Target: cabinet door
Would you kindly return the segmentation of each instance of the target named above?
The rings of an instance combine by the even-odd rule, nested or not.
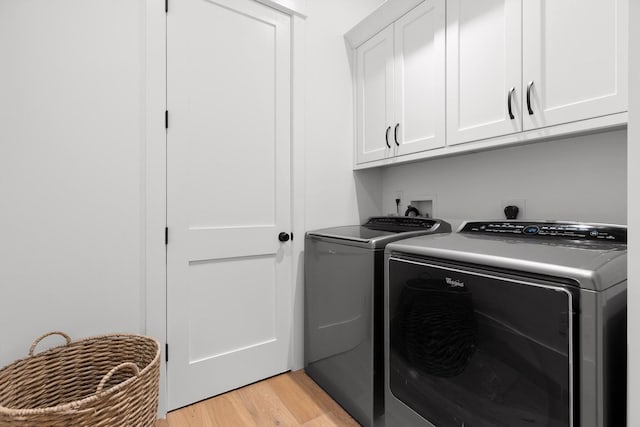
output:
[[[627,69],[628,5],[627,0],[525,0],[523,8],[523,91],[533,82],[531,89],[531,115],[528,111],[526,93],[524,99],[524,129],[531,129],[627,111]]]
[[[514,133],[522,130],[521,93],[521,0],[448,0],[447,5],[447,144],[456,144]],[[511,115],[509,109],[509,98],[511,98]]]
[[[356,137],[357,145],[356,152],[357,163],[362,163],[382,159],[391,155],[391,145],[393,138],[393,26],[389,26],[356,49],[357,56],[356,95],[357,108],[356,127]]]
[[[393,143],[396,147],[396,155],[408,154],[444,146],[445,142],[445,0],[427,0],[397,21],[394,25],[395,93],[395,122],[393,132]]]

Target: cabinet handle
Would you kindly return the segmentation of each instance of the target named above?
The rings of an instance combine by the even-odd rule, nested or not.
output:
[[[398,132],[399,124],[400,123],[397,123],[394,130],[394,135],[395,143],[398,147],[400,145],[398,141],[397,132]]]
[[[389,145],[389,141],[388,139],[389,135],[388,135],[391,128],[391,126],[389,126],[386,130],[385,138],[387,147],[390,148],[391,148],[390,143]]]
[[[511,121],[515,119],[515,117],[512,111],[512,98],[515,91],[515,87],[513,87],[509,90],[508,95],[508,113]]]
[[[527,96],[526,94],[527,107],[529,115],[533,115],[534,113],[531,106],[531,90],[534,84],[534,82],[532,81],[530,81],[527,86]]]

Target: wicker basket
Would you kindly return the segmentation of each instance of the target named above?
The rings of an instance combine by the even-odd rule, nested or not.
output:
[[[157,341],[145,336],[125,334],[114,334],[88,338],[72,342],[68,335],[60,332],[52,332],[37,339],[32,345],[27,358],[16,361],[0,370],[0,427],[65,427],[76,426],[107,427],[153,427],[157,414],[160,348]],[[41,340],[50,335],[61,335],[67,340],[66,344],[34,355],[36,347]]]

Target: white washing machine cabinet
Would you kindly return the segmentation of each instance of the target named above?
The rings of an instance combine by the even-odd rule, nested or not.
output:
[[[387,427],[431,426],[444,427],[620,427],[626,426],[626,343],[627,231],[625,226],[563,222],[494,221],[465,223],[457,233],[419,237],[388,244],[385,253],[385,415]]]

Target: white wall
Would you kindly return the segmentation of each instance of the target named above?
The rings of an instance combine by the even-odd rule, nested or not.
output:
[[[385,169],[383,176],[383,212],[388,213],[395,212],[395,190],[402,190],[401,215],[409,201],[431,196],[435,198],[435,216],[447,219],[491,219],[504,218],[504,201],[525,201],[517,203],[522,210],[517,219],[553,219],[626,224],[626,130],[610,132],[538,143],[427,161]]]
[[[628,293],[628,414],[627,426],[640,426],[640,369],[640,331],[638,327],[640,323],[640,288],[634,284],[640,279],[640,265],[637,261],[640,256],[640,183],[640,170],[637,163],[640,158],[640,27],[636,24],[640,19],[640,1],[630,1],[629,25],[630,33],[629,51],[630,55],[630,94],[628,138],[628,204],[629,238]]]
[[[74,338],[117,331],[144,332],[145,170],[145,1],[119,0],[32,0],[28,1],[0,0],[0,225],[0,367],[25,356],[33,339],[49,330],[63,330]]]
[[[345,2],[338,0],[316,0],[301,4],[308,15],[304,22],[295,18],[294,23],[294,55],[304,56],[302,63],[304,83],[294,82],[294,90],[301,86],[304,94],[294,94],[294,115],[298,101],[303,104],[303,126],[296,127],[297,121],[294,117],[294,139],[299,136],[298,131],[303,127],[304,148],[299,145],[299,140],[294,142],[294,176],[305,176],[301,190],[298,182],[294,182],[294,197],[303,199],[304,218],[294,218],[294,226],[300,236],[306,231],[330,226],[360,223],[366,217],[380,213],[381,199],[381,170],[353,173],[353,131],[352,78],[348,52],[343,35],[358,22],[381,4],[384,0],[361,0]],[[295,370],[303,367],[304,327],[304,240],[295,238],[294,243],[294,254],[297,270],[295,281],[291,361],[290,366]],[[294,200],[295,207],[300,207],[299,200]],[[304,173],[295,174],[301,167]],[[302,43],[302,49],[298,49],[297,43]],[[294,68],[299,58],[294,58]]]
[[[348,53],[343,35],[367,15],[385,1],[381,0],[315,0],[307,3],[306,38],[305,139],[305,165],[306,173],[305,194],[305,225],[307,230],[330,226],[360,223],[364,217],[380,213],[380,171],[353,173],[353,85]]]

